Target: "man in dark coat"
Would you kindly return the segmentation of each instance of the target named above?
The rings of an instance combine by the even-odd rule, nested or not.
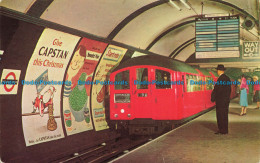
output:
[[[218,127],[219,131],[214,134],[228,134],[228,113],[230,100],[231,86],[231,82],[229,77],[224,74],[225,69],[224,66],[225,65],[218,65],[216,69],[219,76],[219,77],[216,84],[215,83],[214,89],[211,96],[211,100],[216,102],[216,114]]]

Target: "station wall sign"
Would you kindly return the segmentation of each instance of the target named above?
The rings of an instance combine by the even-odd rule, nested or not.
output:
[[[20,75],[21,74],[21,70],[4,69],[3,68],[2,77],[1,75],[0,90],[0,94],[3,95],[17,94],[18,87]]]
[[[243,44],[243,59],[247,59],[260,58],[260,42],[258,41],[244,41]]]

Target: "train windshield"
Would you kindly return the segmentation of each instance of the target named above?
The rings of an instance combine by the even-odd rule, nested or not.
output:
[[[117,74],[116,74],[115,79],[114,86],[115,84],[115,89],[117,90],[124,89],[128,89],[130,88],[129,83],[129,70],[125,70],[127,71],[123,71]]]
[[[137,68],[136,70],[136,74],[137,84],[138,82],[137,86],[137,89],[148,89],[148,69],[146,68]]]

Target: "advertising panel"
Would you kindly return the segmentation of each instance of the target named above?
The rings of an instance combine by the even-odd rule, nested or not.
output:
[[[96,41],[85,38],[83,38],[78,45],[70,63],[68,67],[65,80],[70,82],[67,83],[69,84],[65,84],[63,96],[63,109],[64,121],[66,128],[67,135],[70,135],[90,130],[93,130],[92,117],[90,111],[90,92],[92,85],[91,83],[92,81],[94,71],[107,45],[106,43]]]
[[[23,129],[26,146],[28,146],[58,139],[63,138],[64,136],[61,119],[61,105],[60,107],[61,89],[63,84],[68,84],[69,81],[63,81],[66,68],[76,45],[80,38],[76,36],[46,28],[43,32],[36,46],[29,62],[24,80],[22,80],[23,87],[22,98],[22,119]]]
[[[111,68],[112,68],[121,61],[127,50],[123,48],[112,45],[109,45],[104,53],[100,62],[96,70],[94,81],[95,83],[92,88],[91,104],[93,120],[96,132],[97,131],[107,129],[108,127],[105,117],[105,113],[104,100],[106,87],[108,83],[105,82],[106,80],[107,75]]]

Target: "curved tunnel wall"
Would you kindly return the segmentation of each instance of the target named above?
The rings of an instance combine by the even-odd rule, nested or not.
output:
[[[0,85],[1,119],[1,158],[3,162],[16,161],[51,161],[69,155],[73,153],[105,142],[113,139],[118,135],[114,131],[110,131],[107,122],[105,105],[104,101],[106,93],[105,85],[101,83],[93,84],[78,83],[78,80],[92,82],[101,82],[106,80],[106,76],[110,69],[123,60],[129,59],[133,55],[134,50],[112,44],[108,42],[88,38],[41,26],[5,16],[1,15],[5,27],[10,27],[9,32],[3,36],[3,40],[2,47],[5,53],[1,56],[1,81],[17,82],[15,85]],[[34,80],[39,83],[33,83]]]

